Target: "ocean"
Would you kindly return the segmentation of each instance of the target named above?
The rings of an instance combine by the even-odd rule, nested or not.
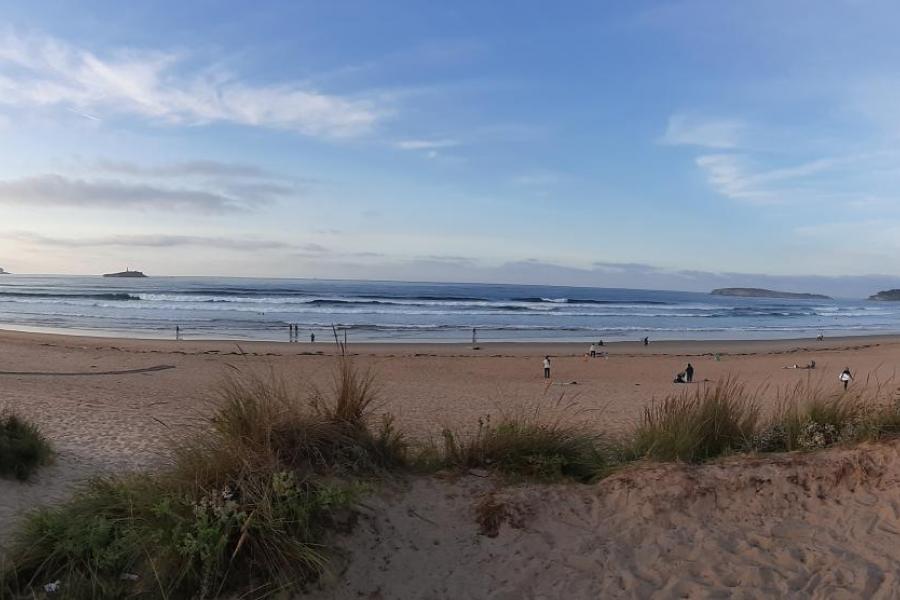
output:
[[[39,330],[144,338],[173,338],[176,325],[187,339],[289,340],[289,324],[298,324],[302,341],[314,333],[321,342],[332,338],[332,326],[345,330],[350,341],[398,342],[402,341],[471,342],[473,327],[480,341],[603,341],[636,340],[648,335],[653,340],[692,339],[758,339],[900,333],[900,304],[855,300],[797,300],[729,298],[689,292],[547,286],[228,278],[155,277],[144,279],[106,279],[99,277],[64,277],[0,275],[0,327],[30,331]]]

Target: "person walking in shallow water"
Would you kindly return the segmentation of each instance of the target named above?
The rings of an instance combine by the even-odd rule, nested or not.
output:
[[[543,361],[544,377],[546,379],[550,379],[551,365],[549,356],[545,356]]]
[[[685,372],[686,378],[687,383],[691,383],[693,378],[694,370],[693,366],[689,363],[688,363],[684,372]]]
[[[845,368],[841,373],[839,377],[839,381],[843,382],[843,389],[847,391],[849,382],[852,381],[853,378],[849,367],[845,367]]]

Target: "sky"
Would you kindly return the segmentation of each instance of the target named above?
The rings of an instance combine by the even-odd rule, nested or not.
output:
[[[900,3],[885,1],[528,1],[260,1],[0,2],[0,265],[12,272],[92,274],[131,267],[158,275],[217,275],[563,284],[704,290],[717,284],[803,286],[848,292],[900,278],[900,45],[895,42]]]

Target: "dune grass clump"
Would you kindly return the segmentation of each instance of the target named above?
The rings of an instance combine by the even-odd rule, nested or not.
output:
[[[495,424],[489,417],[480,419],[477,431],[472,435],[464,436],[449,430],[444,430],[441,460],[445,466],[468,468],[485,468],[495,470],[507,475],[540,480],[556,480],[566,478],[581,481],[589,481],[599,477],[611,466],[610,449],[602,435],[583,426],[564,421],[563,417],[549,417],[539,407],[531,411],[502,415]]]
[[[827,447],[839,442],[859,439],[865,435],[865,406],[858,397],[842,394],[836,395],[828,394],[804,384],[798,384],[782,398],[774,416],[757,434],[754,448],[762,452],[808,450]]]
[[[755,440],[754,447],[757,451],[770,452],[819,449],[842,443],[870,441],[900,434],[900,403],[896,400],[884,401],[881,386],[867,387],[858,392],[827,393],[820,389],[801,383],[787,391],[780,400],[778,409],[772,419],[762,427]]]
[[[51,461],[53,454],[52,447],[36,425],[9,411],[0,411],[0,477],[7,478],[13,478],[24,481],[29,479],[38,469]]]
[[[240,376],[227,380],[220,392],[221,405],[203,431],[175,444],[170,464],[159,472],[94,480],[65,504],[32,513],[14,537],[0,587],[14,597],[29,597],[45,585],[57,583],[65,598],[214,598],[228,593],[261,598],[293,590],[317,578],[327,566],[328,552],[322,541],[327,531],[345,527],[352,521],[354,503],[367,488],[368,478],[405,461],[405,443],[387,422],[379,428],[369,427],[374,394],[370,378],[360,375],[349,363],[342,361],[333,394],[315,393],[311,402],[297,397],[284,383],[271,378]]]
[[[625,443],[624,452],[629,459],[646,458],[659,461],[669,461],[700,462],[726,454],[746,449],[754,435],[759,419],[759,405],[755,396],[747,391],[743,386],[729,379],[715,385],[699,387],[692,395],[687,393],[669,397],[644,409],[641,419]]]

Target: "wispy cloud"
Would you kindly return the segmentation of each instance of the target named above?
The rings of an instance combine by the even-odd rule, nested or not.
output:
[[[834,201],[848,205],[855,204],[866,198],[870,188],[875,184],[879,172],[896,159],[888,154],[867,154],[820,158],[786,166],[761,167],[749,156],[741,154],[709,154],[696,157],[696,164],[704,172],[711,187],[717,192],[731,199],[761,204],[816,202]]]
[[[107,114],[135,115],[168,123],[201,124],[220,122],[288,130],[311,136],[344,137],[360,135],[374,127],[387,111],[376,99],[322,93],[302,83],[291,81],[268,85],[252,85],[227,72],[211,68],[192,71],[185,65],[186,57],[175,53],[120,48],[102,55],[55,38],[41,35],[20,35],[11,30],[0,32],[0,105],[20,107],[62,107],[96,120]]]
[[[96,237],[65,238],[48,236],[31,232],[5,232],[4,238],[46,247],[73,248],[95,248],[112,247],[165,249],[163,248],[198,247],[240,251],[286,250],[311,254],[324,254],[330,252],[327,248],[315,243],[295,244],[277,240],[270,240],[248,237],[227,237],[157,234],[129,235],[120,235]]]
[[[280,194],[258,189],[248,194],[227,194],[216,191],[192,188],[163,186],[110,179],[79,179],[57,174],[46,174],[29,177],[0,181],[0,204],[34,207],[55,207],[187,211],[206,214],[219,214],[254,209],[274,201]]]
[[[683,113],[678,113],[670,116],[666,130],[658,142],[667,145],[685,145],[709,148],[728,149],[735,148],[741,145],[746,126],[744,122],[736,119],[703,117],[698,115]]]
[[[100,160],[95,163],[95,168],[103,172],[134,176],[167,178],[174,177],[189,177],[198,176],[202,177],[270,179],[279,178],[274,173],[254,165],[235,163],[228,163],[206,160],[194,160],[149,166],[124,161]]]
[[[437,139],[435,140],[404,140],[396,142],[395,146],[400,149],[407,150],[436,150],[459,146],[461,144],[457,141],[452,139]]]

